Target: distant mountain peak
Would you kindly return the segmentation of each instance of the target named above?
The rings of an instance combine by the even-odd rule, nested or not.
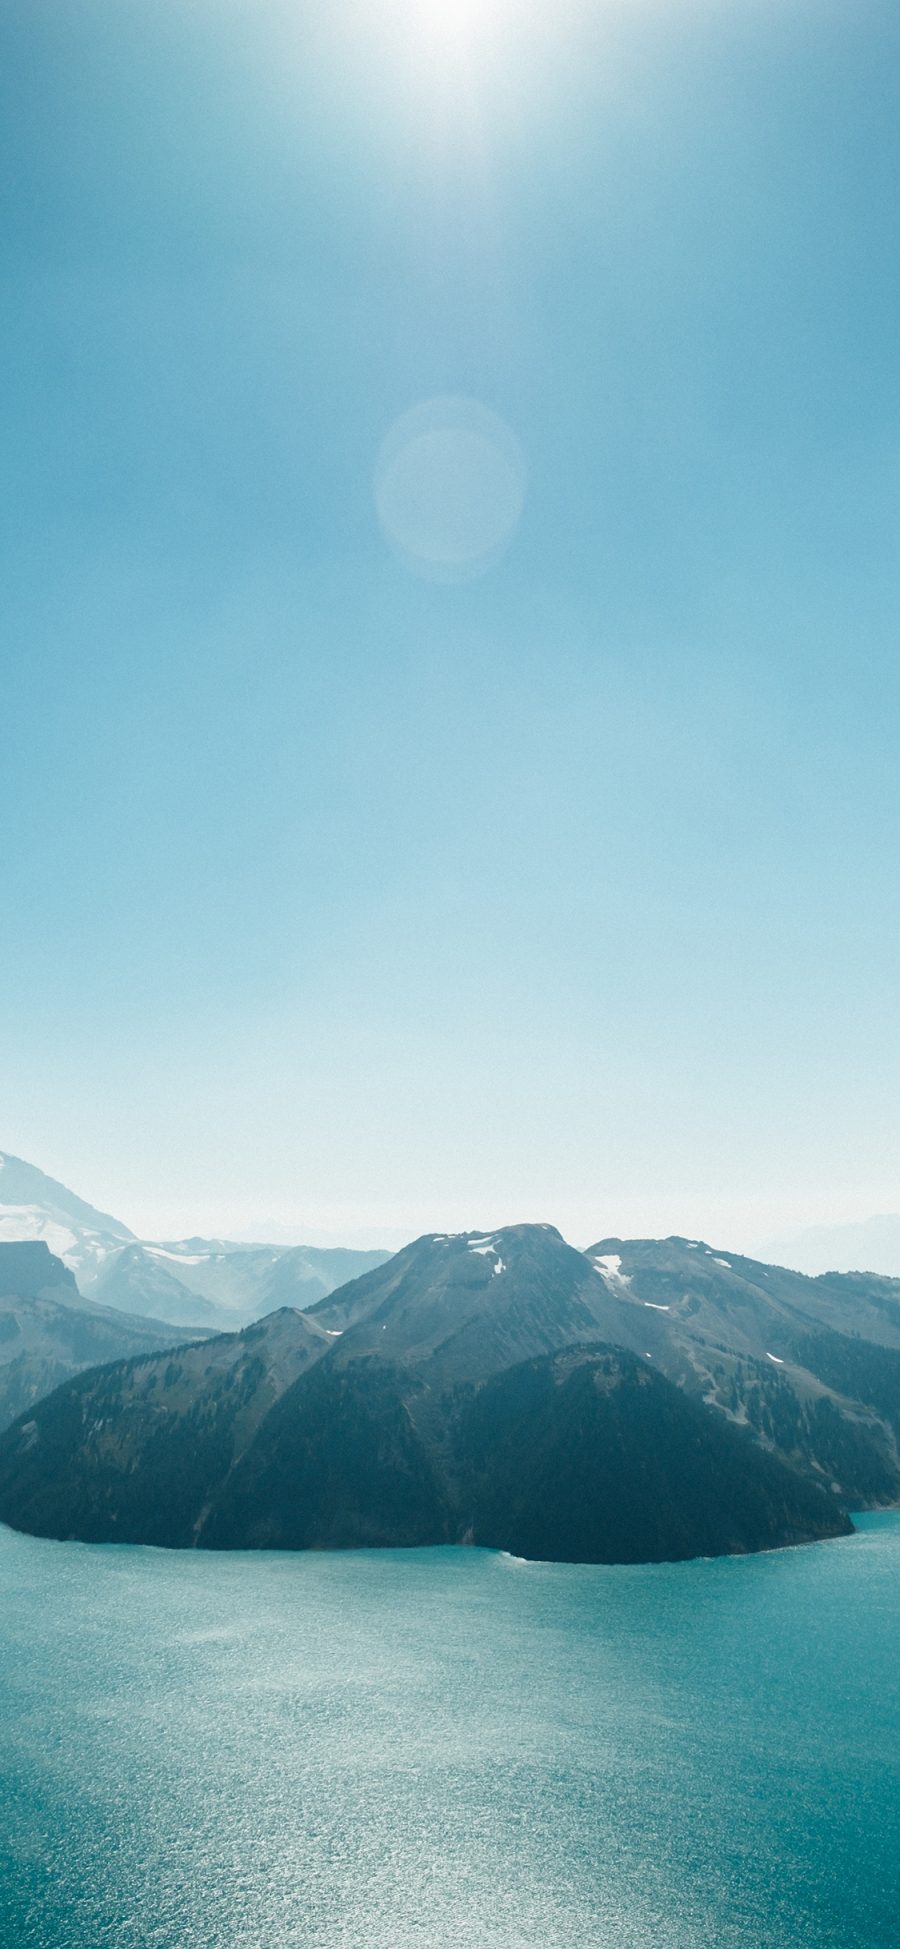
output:
[[[81,1294],[135,1317],[162,1319],[181,1329],[192,1326],[234,1330],[284,1304],[308,1306],[355,1276],[385,1262],[388,1252],[247,1243],[193,1236],[182,1240],[140,1241],[121,1221],[101,1212],[32,1165],[10,1153],[0,1152],[0,1242],[44,1241],[76,1277]]]
[[[411,1246],[444,1245],[475,1245],[492,1241],[502,1238],[507,1240],[520,1237],[524,1240],[540,1236],[549,1237],[566,1244],[556,1226],[546,1222],[521,1221],[486,1229],[423,1234],[401,1250],[410,1250]]]
[[[80,1228],[87,1227],[128,1241],[135,1236],[119,1219],[101,1211],[73,1193],[63,1184],[16,1155],[0,1151],[0,1206],[33,1206],[61,1219],[73,1220]]]

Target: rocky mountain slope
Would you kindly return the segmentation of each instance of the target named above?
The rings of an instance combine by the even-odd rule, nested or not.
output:
[[[102,1363],[170,1347],[184,1336],[171,1326],[152,1319],[130,1318],[82,1299],[72,1273],[48,1248],[44,1240],[24,1243],[0,1243],[0,1430],[74,1374]]]
[[[246,1450],[273,1404],[330,1344],[327,1336],[297,1312],[285,1310],[238,1333],[98,1368],[63,1387],[34,1409],[32,1418],[20,1423],[18,1450],[25,1463],[19,1479],[21,1526],[42,1534],[77,1534],[87,1540],[124,1540],[178,1546],[193,1543],[234,1462]]]
[[[812,1278],[682,1238],[658,1241],[603,1240],[585,1254],[609,1291],[630,1314],[646,1355],[679,1386],[753,1434],[766,1447],[833,1484],[852,1507],[900,1500],[900,1282],[869,1275],[828,1275]]]
[[[0,1518],[46,1535],[224,1547],[325,1547],[477,1541],[523,1553],[588,1560],[641,1560],[762,1548],[846,1532],[849,1520],[826,1484],[766,1451],[750,1433],[667,1379],[642,1346],[652,1306],[616,1289],[612,1269],[593,1264],[548,1226],[516,1226],[485,1236],[427,1237],[304,1314],[283,1310],[242,1333],[170,1356],[130,1361],[71,1380],[0,1439]]]
[[[340,1363],[368,1352],[405,1363],[428,1360],[442,1378],[478,1378],[531,1357],[585,1341],[605,1341],[643,1351],[643,1320],[601,1277],[582,1253],[567,1244],[553,1226],[521,1224],[490,1234],[432,1235],[414,1242],[381,1267],[345,1286],[311,1309],[311,1317],[341,1337]]]

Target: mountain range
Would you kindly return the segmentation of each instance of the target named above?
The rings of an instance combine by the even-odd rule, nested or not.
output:
[[[387,1260],[386,1251],[251,1244],[197,1237],[179,1241],[139,1241],[125,1224],[97,1209],[25,1160],[0,1152],[0,1241],[43,1240],[74,1274],[81,1296],[140,1318],[149,1316],[180,1328],[195,1326],[221,1330],[243,1325],[284,1304],[306,1307],[349,1279]]]
[[[0,1443],[0,1517],[51,1535],[205,1546],[295,1547],[490,1540],[517,1553],[618,1559],[754,1549],[845,1530],[848,1509],[900,1501],[900,1281],[868,1273],[804,1275],[689,1239],[601,1240],[582,1252],[549,1225],[517,1225],[487,1234],[428,1234],[394,1255],[246,1245],[221,1240],[146,1241],[22,1161],[3,1154],[0,1166],[0,1426],[15,1422]]]
[[[855,1276],[809,1279],[689,1240],[600,1241],[586,1253],[569,1246],[551,1225],[519,1225],[488,1234],[428,1235],[303,1312],[285,1307],[242,1331],[181,1350],[130,1359],[74,1378],[18,1421],[0,1442],[0,1517],[43,1534],[203,1547],[328,1547],[470,1541],[529,1555],[620,1561],[740,1551],[847,1532],[849,1507],[896,1501],[900,1493],[900,1282]]]

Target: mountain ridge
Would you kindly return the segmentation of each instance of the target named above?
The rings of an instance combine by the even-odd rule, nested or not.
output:
[[[646,1338],[643,1312],[551,1226],[515,1226],[488,1234],[428,1235],[305,1314],[284,1308],[236,1336],[222,1336],[172,1357],[144,1357],[70,1381],[0,1439],[0,1517],[43,1534],[208,1547],[337,1547],[483,1540],[511,1549],[527,1535],[541,1539],[541,1552],[598,1560],[722,1553],[846,1533],[851,1524],[827,1483],[797,1469],[655,1368],[648,1349],[607,1341],[609,1330]],[[515,1485],[530,1479],[530,1514]]]
[[[31,1164],[9,1153],[0,1152],[0,1241],[44,1240],[75,1274],[82,1296],[135,1316],[161,1318],[177,1328],[192,1327],[231,1331],[281,1304],[312,1304],[350,1277],[385,1262],[390,1254],[377,1248],[287,1246],[194,1237],[184,1240],[144,1241],[119,1220],[100,1211]]]

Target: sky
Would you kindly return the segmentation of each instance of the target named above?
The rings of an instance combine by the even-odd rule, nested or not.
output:
[[[900,1205],[898,646],[900,13],[888,0],[386,0],[5,0],[0,12],[3,392],[0,461],[0,1141],[150,1237],[196,1232],[391,1245],[424,1231],[551,1220],[572,1240],[678,1232],[744,1248],[793,1227],[855,1221]]]

